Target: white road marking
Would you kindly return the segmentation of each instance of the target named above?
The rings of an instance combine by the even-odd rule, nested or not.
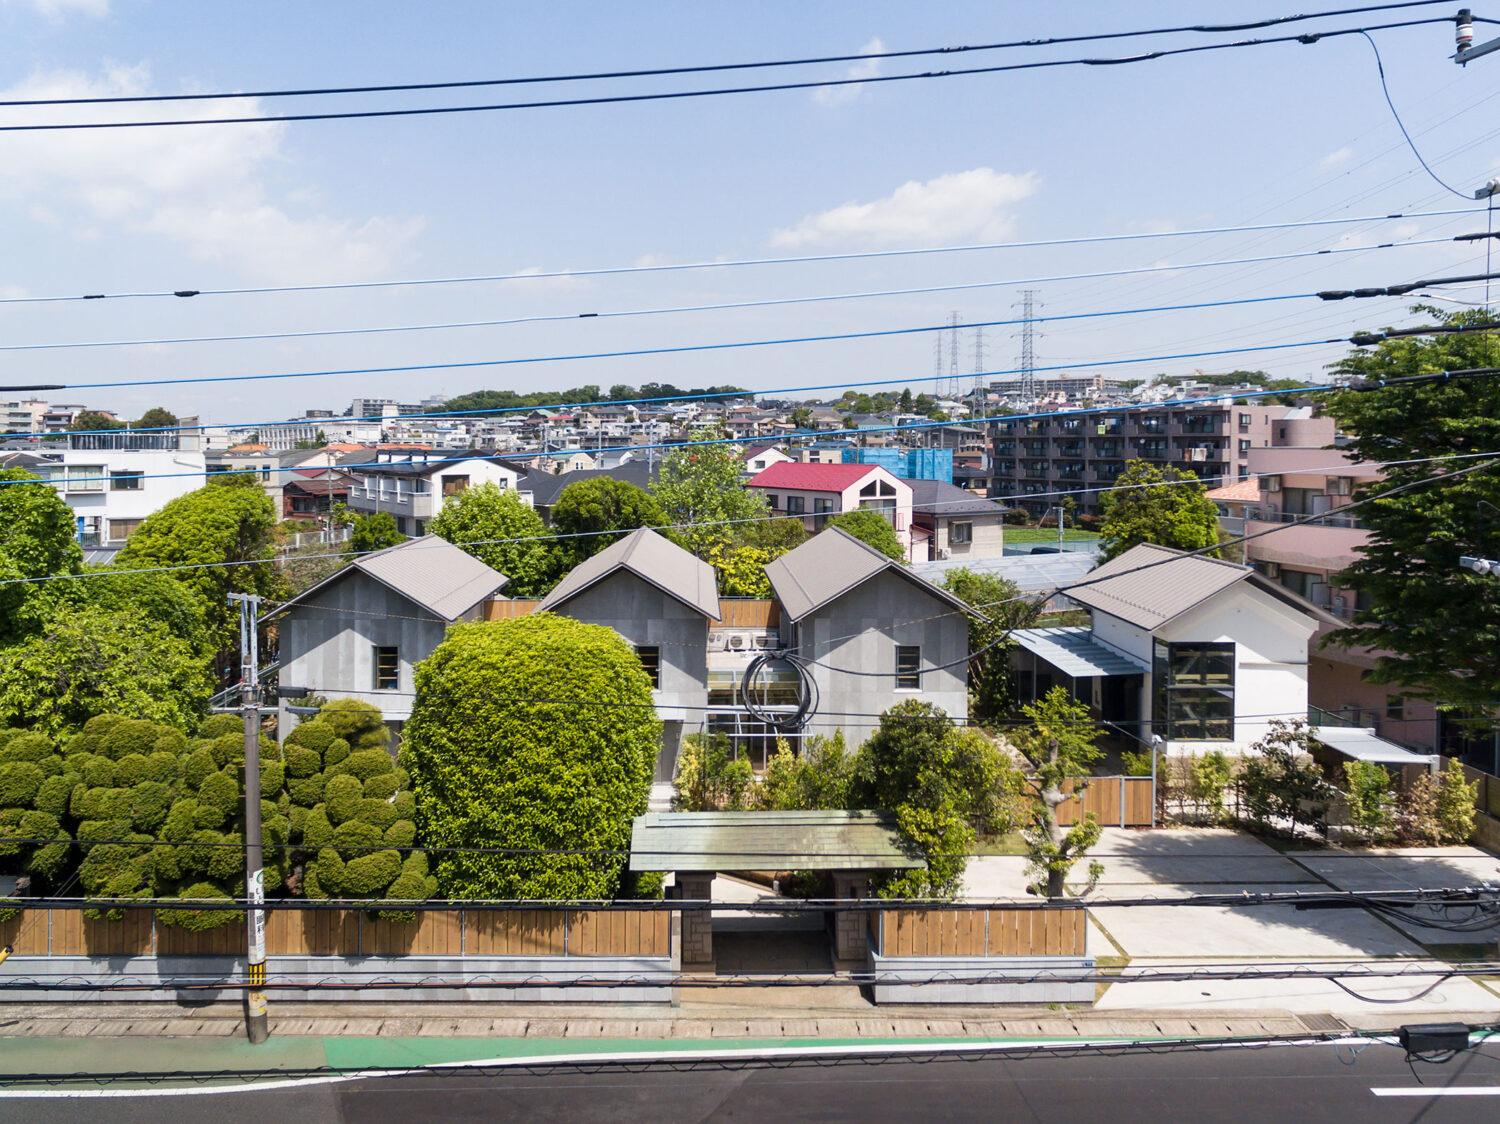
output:
[[[1379,1097],[1426,1097],[1449,1096],[1500,1096],[1500,1085],[1493,1086],[1448,1086],[1412,1087],[1372,1087],[1370,1092]]]

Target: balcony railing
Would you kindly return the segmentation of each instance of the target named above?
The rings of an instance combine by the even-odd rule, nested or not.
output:
[[[1306,521],[1312,526],[1335,527],[1344,529],[1367,530],[1367,526],[1356,517],[1329,512],[1313,517],[1306,514],[1293,513],[1271,510],[1261,510],[1252,517],[1258,521],[1285,524]]]

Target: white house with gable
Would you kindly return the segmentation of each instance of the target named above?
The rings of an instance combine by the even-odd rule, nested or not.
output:
[[[1306,718],[1310,640],[1330,614],[1245,566],[1153,545],[1139,545],[1103,565],[1063,592],[1092,615],[1089,626],[1017,630],[1012,658],[1020,702],[1031,702],[1059,684],[1095,709],[1112,733],[1131,735],[1144,744],[1159,736],[1168,755],[1188,755],[1214,750],[1243,754],[1267,732],[1273,718]]]

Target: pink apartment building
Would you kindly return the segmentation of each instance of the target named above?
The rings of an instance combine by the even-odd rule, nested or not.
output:
[[[1244,544],[1245,561],[1270,578],[1347,622],[1363,604],[1356,592],[1339,585],[1338,575],[1359,557],[1369,534],[1357,513],[1341,516],[1338,510],[1352,502],[1354,490],[1382,477],[1381,464],[1358,462],[1333,445],[1336,432],[1332,418],[1293,418],[1278,422],[1273,444],[1248,451],[1249,479],[1208,493],[1220,508],[1226,531],[1258,536]],[[1432,703],[1402,698],[1395,686],[1366,682],[1365,673],[1374,668],[1379,652],[1359,647],[1322,646],[1323,639],[1337,628],[1324,623],[1309,645],[1309,705],[1369,728],[1397,743],[1429,749],[1438,743],[1438,721]],[[1314,524],[1291,526],[1301,517],[1316,514],[1327,516]]]

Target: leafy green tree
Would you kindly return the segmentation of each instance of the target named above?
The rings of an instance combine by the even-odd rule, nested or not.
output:
[[[76,526],[73,515],[54,488],[21,469],[0,470],[0,584],[0,633],[0,643],[10,643],[34,633],[50,610],[56,592],[48,587],[55,583],[30,580],[80,572],[84,558],[75,538]]]
[[[878,511],[866,508],[858,508],[835,516],[828,521],[828,526],[837,528],[895,560],[904,562],[906,558],[905,552],[890,521]]]
[[[95,411],[86,410],[78,413],[68,427],[69,431],[76,432],[87,432],[113,430],[121,430],[127,428],[126,422],[106,414]]]
[[[1382,479],[1355,489],[1355,500],[1388,490],[1405,488],[1358,511],[1370,533],[1356,560],[1336,580],[1360,593],[1362,606],[1351,627],[1334,634],[1329,642],[1380,651],[1372,677],[1465,714],[1488,717],[1500,699],[1500,664],[1492,657],[1500,638],[1500,604],[1493,577],[1478,575],[1459,566],[1461,555],[1500,558],[1500,475],[1473,455],[1500,449],[1500,379],[1475,377],[1337,393],[1328,402],[1328,411],[1353,439],[1346,449],[1356,460],[1383,462]],[[1492,333],[1472,333],[1386,340],[1371,350],[1360,350],[1334,365],[1338,374],[1375,381],[1435,371],[1493,367],[1500,348]],[[1454,329],[1486,323],[1484,312],[1446,313],[1418,306],[1438,322]],[[1479,469],[1443,481],[1436,478],[1478,464]]]
[[[353,516],[350,543],[350,551],[364,553],[385,549],[405,541],[406,536],[400,533],[394,516],[387,512],[375,512],[367,515],[359,514]]]
[[[911,392],[909,388],[904,388],[900,396],[899,403],[899,408],[902,413],[909,414],[913,412],[914,400]]]
[[[510,596],[527,597],[544,595],[556,582],[557,568],[548,529],[534,509],[525,504],[514,491],[502,490],[492,483],[486,483],[449,498],[429,527],[430,531],[464,550],[509,578],[506,591]]]
[[[179,422],[179,417],[162,407],[158,406],[148,410],[133,424],[136,429],[164,429],[177,426]]]
[[[1091,812],[1069,827],[1058,823],[1057,808],[1072,796],[1080,796],[1088,786],[1089,767],[1102,755],[1096,743],[1103,732],[1093,721],[1086,706],[1072,698],[1063,687],[1054,687],[1039,701],[1022,709],[1031,726],[1015,735],[1020,746],[1034,764],[1030,821],[1023,834],[1028,847],[1029,871],[1036,880],[1031,889],[1052,899],[1066,896],[1066,876],[1098,840],[1102,829]],[[1091,865],[1091,886],[1102,868],[1096,863]],[[1071,794],[1063,786],[1070,781]]]
[[[814,414],[809,406],[798,406],[793,409],[790,416],[790,420],[793,426],[800,430],[812,430],[815,425]]]
[[[255,593],[265,597],[277,597],[284,589],[274,559],[275,507],[252,475],[223,473],[224,477],[170,501],[143,521],[114,560],[116,570],[184,567],[174,575],[202,597],[210,627],[221,642],[228,642],[232,613],[227,601],[229,592]]]
[[[606,476],[596,476],[570,484],[563,488],[552,510],[552,530],[559,536],[558,553],[566,568],[573,566],[617,541],[622,533],[641,527],[659,528],[665,525],[667,520],[656,500],[644,490],[629,482]]]
[[[1007,638],[1014,630],[1031,627],[1041,613],[1042,602],[1023,596],[1016,584],[998,576],[959,568],[944,575],[943,587],[969,605],[975,612],[969,617],[968,649],[971,654],[968,669],[968,684],[971,697],[970,717],[979,722],[993,721],[1009,712],[1011,700],[1009,655],[1013,645]]]
[[[529,854],[440,853],[435,867],[441,894],[453,898],[610,899],[620,888],[634,817],[645,811],[662,731],[652,704],[651,684],[634,651],[611,629],[546,613],[506,621],[454,626],[443,643],[417,669],[417,696],[406,732],[404,764],[411,774],[420,835],[428,847],[489,847],[541,852]]]
[[[740,479],[743,465],[730,446],[690,444],[667,453],[658,479],[651,486],[651,494],[673,527],[670,537],[700,558],[707,558],[712,546],[733,543],[738,525],[767,516],[769,510],[761,493],[744,488]],[[720,441],[726,436],[719,427],[693,430],[689,442]]]
[[[882,714],[879,727],[858,752],[850,784],[849,801],[855,808],[872,808],[892,813],[905,840],[926,862],[926,869],[886,877],[879,892],[886,897],[953,897],[957,893],[976,834],[976,821],[985,820],[1005,768],[997,749],[978,731],[958,728],[941,708],[915,698],[897,704]]]
[[[80,610],[55,614],[36,635],[0,651],[0,724],[30,727],[51,734],[80,729],[87,720],[101,713],[117,713],[187,728],[202,713],[212,689],[207,659],[193,647],[138,611],[86,607]]]
[[[1272,719],[1267,733],[1253,746],[1235,783],[1242,803],[1248,812],[1251,826],[1263,831],[1288,832],[1294,836],[1305,826],[1322,835],[1327,833],[1327,810],[1335,794],[1333,787],[1324,777],[1321,767],[1310,757],[1311,730],[1304,720]]]
[[[1451,845],[1468,843],[1474,832],[1479,781],[1468,782],[1462,766],[1456,759],[1450,759],[1439,783],[1436,802],[1436,817],[1442,842]]]
[[[1360,833],[1365,842],[1372,844],[1380,842],[1390,831],[1394,816],[1394,795],[1391,790],[1391,776],[1380,763],[1351,760],[1343,765],[1346,784],[1345,795],[1350,826]]]
[[[1218,546],[1219,539],[1218,512],[1202,484],[1194,475],[1169,466],[1162,468],[1140,460],[1131,460],[1111,490],[1101,497],[1102,560],[1109,560],[1144,542],[1189,551]],[[1218,549],[1208,550],[1210,557],[1219,557]]]
[[[73,612],[90,607],[109,612],[136,612],[166,629],[170,634],[186,642],[201,655],[213,655],[218,643],[208,627],[207,608],[200,594],[170,573],[121,569],[113,565],[87,567],[76,579],[50,583],[56,588],[56,613]]]

